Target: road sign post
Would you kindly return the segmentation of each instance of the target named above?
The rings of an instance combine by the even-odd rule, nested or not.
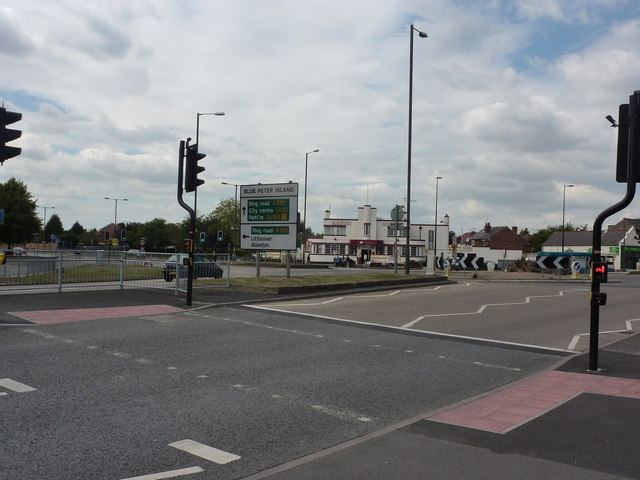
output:
[[[298,183],[281,183],[279,184],[268,184],[244,185],[240,186],[241,238],[241,248],[252,250],[295,250],[297,242]]]

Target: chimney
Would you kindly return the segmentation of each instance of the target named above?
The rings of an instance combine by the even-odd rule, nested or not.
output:
[[[489,222],[487,221],[484,226],[484,231],[485,233],[489,233],[491,230],[491,226]]]
[[[512,226],[512,230],[514,234],[515,233],[517,236],[518,232],[518,227],[516,226]]]

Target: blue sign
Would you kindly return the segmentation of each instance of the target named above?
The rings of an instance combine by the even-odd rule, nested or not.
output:
[[[5,217],[4,212],[5,214],[4,210],[0,209],[0,225],[4,225],[4,221]]]

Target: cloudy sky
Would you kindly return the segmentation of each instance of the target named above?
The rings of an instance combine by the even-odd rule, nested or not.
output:
[[[22,138],[13,143],[24,151],[0,167],[0,182],[13,177],[23,181],[41,206],[53,206],[67,229],[77,220],[86,228],[99,228],[113,221],[114,203],[103,197],[129,198],[118,204],[118,221],[143,222],[159,217],[175,223],[187,216],[176,200],[178,142],[195,136],[197,113],[225,112],[225,116],[200,116],[200,151],[206,153],[204,181],[198,192],[198,214],[210,213],[221,199],[234,198],[234,184],[299,182],[303,205],[305,153],[320,149],[309,155],[307,217],[313,231],[321,231],[325,209],[335,218],[354,218],[358,207],[370,203],[384,219],[406,198],[410,24],[427,33],[429,38],[414,37],[413,132],[411,221],[433,223],[436,179],[439,175],[438,215],[450,214],[452,228],[458,232],[481,228],[486,221],[533,230],[562,223],[563,184],[575,184],[566,190],[566,221],[591,226],[598,213],[623,198],[626,186],[615,182],[616,130],[604,119],[640,87],[640,3],[636,0],[305,0],[0,0],[0,96],[9,110],[22,112]],[[638,200],[622,213],[633,218],[640,217]]]

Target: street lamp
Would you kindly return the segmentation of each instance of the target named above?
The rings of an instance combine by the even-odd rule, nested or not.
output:
[[[305,177],[304,184],[305,182],[304,197],[304,204],[303,215],[304,229],[301,233],[301,240],[303,252],[303,263],[307,263],[306,260],[306,254],[305,247],[306,243],[305,238],[305,232],[307,227],[306,222],[306,216],[307,194],[307,188],[308,166],[308,158],[309,154],[319,152],[319,148],[309,152],[306,152],[305,157]]]
[[[239,238],[240,211],[239,206],[237,202],[237,194],[239,185],[237,184],[230,183],[226,182],[221,182],[221,184],[235,187],[234,204],[234,206],[236,210],[236,230],[238,233],[237,238],[234,239],[234,253],[235,255],[236,246],[236,242]]]
[[[55,209],[55,206],[42,206],[40,207],[44,209],[44,213],[43,230],[43,240],[47,241],[46,240],[44,237],[44,232],[46,227],[46,223],[47,213],[46,215],[47,208],[54,209]]]
[[[198,148],[199,138],[199,122],[200,116],[225,116],[225,112],[212,112],[208,113],[197,113],[196,136],[196,148]],[[195,217],[197,217],[197,188],[194,192],[194,207],[193,209],[196,213]],[[195,230],[195,222],[194,220],[194,225],[191,227]],[[194,236],[195,232],[194,230]]]
[[[564,252],[565,242],[565,208],[566,192],[566,188],[574,187],[574,185],[572,184],[564,184],[563,187],[563,203],[562,224],[562,250],[560,251]]]
[[[437,254],[437,237],[438,215],[438,194],[439,180],[444,177],[438,176],[436,178],[436,189],[435,204],[434,237],[434,253],[433,270],[435,274],[435,269]]]
[[[428,38],[427,34],[415,28],[412,23],[410,27],[409,83],[409,110],[408,133],[408,145],[407,178],[407,200],[406,209],[407,227],[406,231],[405,274],[410,274],[410,268],[409,263],[410,257],[410,216],[411,194],[411,159],[412,137],[412,107],[413,85],[413,35],[414,31],[417,32],[420,38]]]
[[[118,201],[128,201],[128,199],[126,198],[117,198],[103,197],[108,200],[113,200],[115,203],[114,224],[114,230],[113,235],[115,236],[111,238],[114,238],[118,236],[116,234],[117,230],[117,211]]]

